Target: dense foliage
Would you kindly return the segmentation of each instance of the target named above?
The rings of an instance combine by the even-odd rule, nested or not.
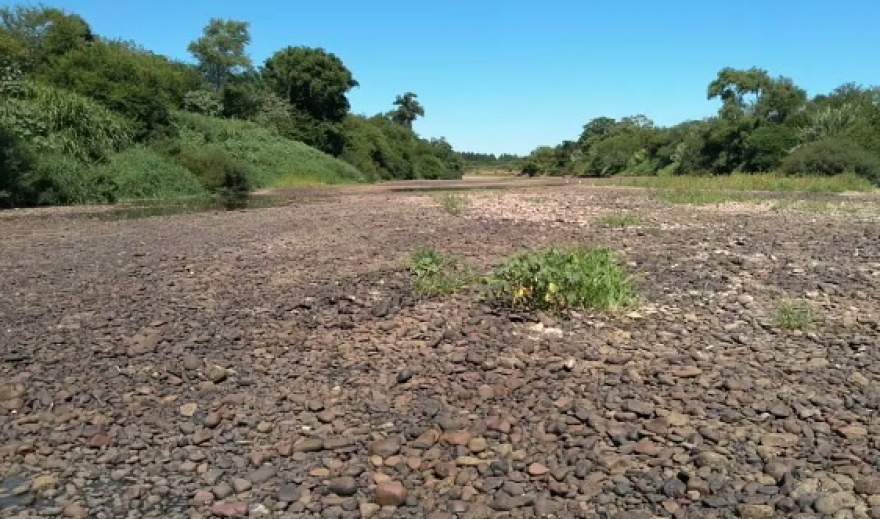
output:
[[[541,309],[555,311],[586,309],[614,310],[626,307],[635,302],[635,292],[629,277],[619,264],[614,253],[606,249],[577,249],[569,250],[551,249],[544,251],[527,253],[513,258],[497,269],[488,281],[493,300],[505,306],[516,309]]]
[[[722,174],[778,171],[790,175],[855,173],[875,182],[879,180],[877,164],[880,159],[880,87],[867,88],[849,84],[840,87],[829,94],[811,98],[789,78],[774,78],[761,69],[740,70],[724,68],[707,88],[707,98],[720,100],[721,104],[717,115],[701,121],[688,121],[672,127],[658,127],[647,117],[640,115],[618,119],[599,117],[588,121],[577,141],[566,141],[557,146],[536,148],[523,162],[521,169],[526,174],[570,174],[590,176],[676,174]]]
[[[241,194],[253,188],[403,178],[452,178],[460,175],[460,161],[445,140],[424,140],[412,131],[412,122],[425,112],[411,91],[397,97],[395,110],[373,117],[351,115],[347,94],[358,83],[339,57],[320,48],[289,46],[278,51],[257,69],[246,54],[251,38],[247,22],[212,18],[188,49],[198,63],[180,63],[125,42],[108,40],[94,34],[85,19],[52,7],[0,7],[0,206],[105,202],[129,199]]]

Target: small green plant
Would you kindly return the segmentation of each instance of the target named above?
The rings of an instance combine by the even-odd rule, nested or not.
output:
[[[774,321],[775,325],[786,330],[798,330],[802,331],[812,328],[815,323],[815,314],[812,308],[806,301],[790,299],[782,299],[777,306]]]
[[[631,306],[636,300],[635,292],[629,277],[618,263],[615,254],[607,249],[581,249],[564,250],[555,249],[525,254],[513,258],[497,269],[488,281],[491,296],[497,303],[516,309],[538,309],[558,312],[573,309],[586,309],[615,310]]]
[[[423,296],[432,296],[450,294],[462,289],[472,282],[475,278],[472,270],[455,258],[443,255],[437,251],[429,248],[418,251],[411,259],[410,270],[415,277],[414,286],[417,293]]]
[[[467,208],[469,201],[467,196],[454,193],[446,193],[438,198],[439,203],[448,214],[455,216],[460,216]]]
[[[611,215],[607,215],[599,218],[595,221],[598,225],[611,228],[625,228],[631,226],[638,225],[641,223],[641,219],[637,216],[632,214],[624,213],[625,214]]]

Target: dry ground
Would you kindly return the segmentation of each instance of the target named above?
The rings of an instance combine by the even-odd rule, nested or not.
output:
[[[125,220],[98,218],[73,210],[2,213],[0,232],[0,515],[88,517],[558,517],[613,518],[690,517],[880,517],[880,225],[875,197],[846,198],[842,206],[773,203],[699,207],[666,205],[638,190],[564,184],[472,193],[464,216],[449,216],[429,193],[369,189],[323,193],[282,207]],[[482,302],[478,291],[425,301],[414,298],[405,265],[412,252],[426,245],[463,258],[484,272],[516,252],[558,244],[609,246],[619,251],[639,286],[642,302],[637,310],[616,315],[581,313],[568,318],[503,312]],[[782,298],[805,298],[816,313],[816,324],[804,331],[781,331],[773,319]],[[604,224],[603,217],[626,214],[638,219],[622,229]]]

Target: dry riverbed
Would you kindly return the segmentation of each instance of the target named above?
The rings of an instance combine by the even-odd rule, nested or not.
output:
[[[272,208],[115,220],[70,210],[3,213],[0,228],[0,517],[405,517],[760,518],[783,517],[880,518],[880,230],[876,197],[695,206],[672,206],[640,190],[571,183],[473,192],[461,217],[447,214],[431,193],[354,189]],[[639,308],[614,315],[586,312],[567,317],[506,312],[486,304],[477,290],[437,299],[416,299],[405,264],[416,249],[429,246],[460,257],[483,273],[519,251],[563,244],[611,247],[619,252],[640,289]],[[785,331],[774,319],[785,298],[806,300],[815,321],[803,330]]]

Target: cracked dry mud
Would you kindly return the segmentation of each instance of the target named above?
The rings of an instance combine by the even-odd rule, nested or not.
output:
[[[696,208],[663,205],[638,190],[571,185],[474,194],[464,217],[448,216],[429,195],[357,191],[278,208],[113,221],[79,217],[75,211],[29,213],[0,219],[0,514],[4,517],[403,517],[760,518],[783,517],[879,518],[880,502],[880,222],[862,214],[819,214],[754,205]],[[513,253],[558,244],[608,246],[618,250],[640,289],[640,308],[623,314],[577,313],[567,318],[502,311],[487,305],[476,290],[434,300],[414,298],[405,262],[416,249],[427,246],[459,256],[485,272]],[[780,330],[772,321],[777,303],[784,297],[807,299],[819,321],[803,333]],[[639,224],[618,230],[601,225],[599,217],[623,212],[639,215]]]

